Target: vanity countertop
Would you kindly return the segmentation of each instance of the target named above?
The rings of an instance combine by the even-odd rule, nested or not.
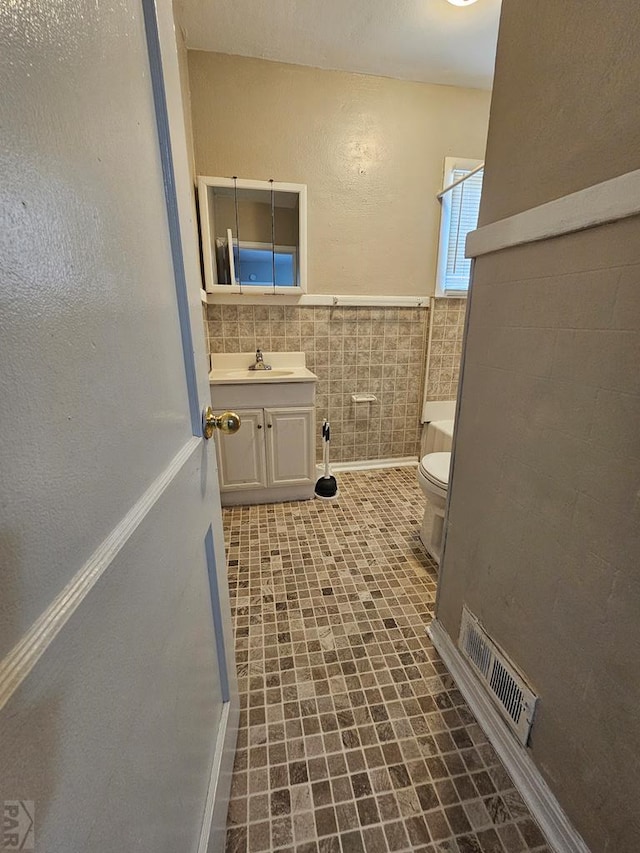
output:
[[[210,385],[266,384],[312,382],[316,382],[318,377],[306,367],[305,352],[263,352],[264,363],[272,366],[270,370],[249,370],[249,365],[254,364],[256,360],[256,352],[236,353],[213,354],[212,359],[212,369],[209,374]]]

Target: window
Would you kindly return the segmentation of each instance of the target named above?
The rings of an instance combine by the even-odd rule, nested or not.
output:
[[[465,245],[467,234],[477,227],[483,177],[482,169],[446,193],[441,200],[441,219],[436,286],[436,296],[463,296],[468,291],[472,260],[465,258]],[[482,161],[456,158],[446,158],[445,163],[443,188],[449,186],[482,164]]]

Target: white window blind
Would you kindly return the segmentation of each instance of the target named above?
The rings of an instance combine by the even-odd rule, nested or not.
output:
[[[443,204],[443,215],[448,217],[447,228],[442,229],[441,238],[445,240],[445,245],[440,248],[446,252],[446,261],[443,265],[441,286],[444,293],[466,292],[469,285],[471,261],[465,257],[465,245],[467,234],[477,227],[483,177],[483,170],[480,170],[447,193],[450,198]],[[469,173],[471,169],[455,168],[450,174],[450,184]]]

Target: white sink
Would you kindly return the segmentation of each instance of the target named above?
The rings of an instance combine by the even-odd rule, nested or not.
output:
[[[248,366],[255,362],[255,353],[214,354],[212,369],[209,375],[210,384],[214,385],[227,384],[266,384],[294,382],[317,382],[317,376],[305,367],[305,354],[300,352],[287,352],[285,353],[264,353],[264,362],[271,365],[271,370],[249,370]]]
[[[263,381],[276,378],[294,375],[296,371],[289,369],[276,369],[272,368],[271,370],[257,370],[253,371],[248,369],[243,369],[223,371],[227,376],[249,379],[256,381]]]

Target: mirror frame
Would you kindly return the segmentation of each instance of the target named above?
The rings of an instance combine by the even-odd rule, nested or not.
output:
[[[273,181],[273,185],[268,181],[237,178],[237,188],[261,190],[294,193],[298,194],[298,251],[299,285],[295,286],[243,285],[218,283],[216,261],[212,245],[212,235],[213,211],[210,206],[210,188],[234,188],[234,179],[208,176],[198,176],[197,182],[200,225],[200,235],[204,269],[205,289],[207,293],[224,294],[245,294],[266,295],[275,293],[285,295],[299,295],[307,292],[307,186],[303,184]]]

